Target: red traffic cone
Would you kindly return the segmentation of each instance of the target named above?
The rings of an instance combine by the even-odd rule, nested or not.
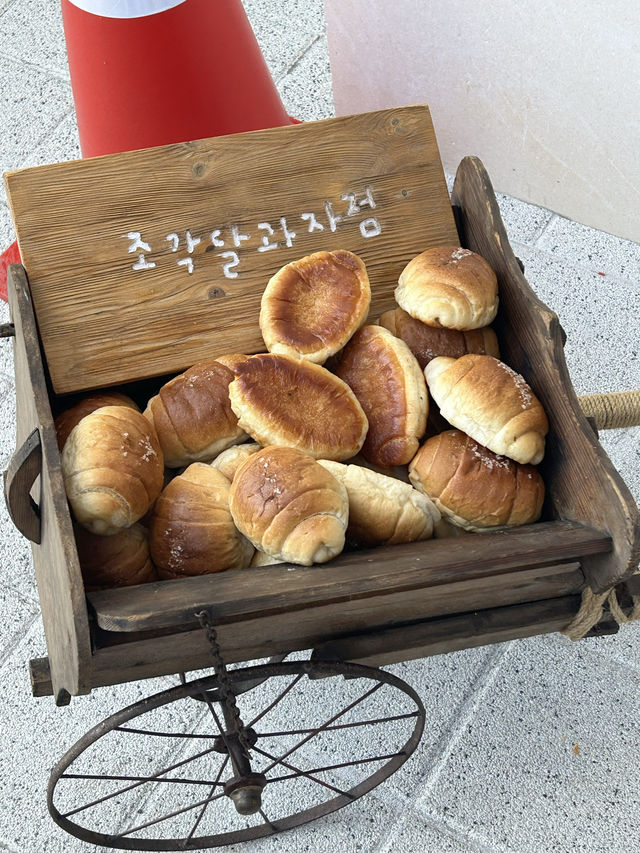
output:
[[[62,14],[82,154],[86,157],[292,123],[282,103],[240,0],[62,0]]]

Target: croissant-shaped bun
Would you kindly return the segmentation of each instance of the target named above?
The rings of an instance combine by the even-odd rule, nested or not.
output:
[[[541,404],[523,378],[504,363],[490,356],[469,354],[457,359],[439,357],[431,361],[424,370],[428,388],[446,420],[495,453],[506,456],[520,463],[538,464],[544,456],[545,438],[548,428],[548,420]]]
[[[461,330],[477,329],[489,325],[496,316],[498,304],[497,279],[493,270],[481,256],[462,247],[450,246],[441,246],[427,250],[411,260],[401,273],[395,295],[398,305],[415,318],[428,325]]]
[[[320,464],[345,486],[349,500],[349,521],[347,537],[352,544],[363,546],[371,546],[383,544],[396,544],[428,539],[433,535],[434,525],[440,518],[440,514],[431,500],[409,484],[358,465],[319,460]]]
[[[140,524],[135,524],[110,536],[98,536],[77,525],[74,530],[77,549],[84,585],[87,591],[135,585],[159,580],[150,557],[147,529]]]
[[[353,390],[370,424],[361,452],[367,460],[384,468],[407,464],[417,451],[420,439],[425,433],[428,410],[428,396],[423,374],[415,358],[405,343],[381,326],[367,325],[358,331],[344,349],[336,374]]]
[[[127,395],[117,392],[104,391],[92,394],[81,400],[72,407],[59,414],[54,421],[59,449],[62,450],[69,435],[82,418],[101,407],[108,406],[124,406],[139,411],[138,405]]]
[[[185,466],[195,461],[209,462],[224,449],[246,437],[230,405],[228,387],[234,376],[232,370],[217,361],[199,363],[165,384],[156,395],[150,399],[144,414],[155,427],[163,450],[166,466],[172,468]]]
[[[259,450],[261,446],[258,443],[252,442],[242,444],[233,446],[225,450],[220,454],[211,462],[211,466],[215,468],[219,471],[231,482],[233,479],[236,471],[244,462],[250,456]]]
[[[354,333],[365,321],[369,310],[371,295],[369,280],[364,262],[356,255],[346,250],[316,252],[286,265],[271,278],[263,292],[259,322],[268,351],[304,358],[319,364],[342,348]]]
[[[381,314],[378,321],[380,325],[405,342],[417,360],[422,370],[434,357],[443,356],[457,358],[468,353],[486,354],[499,358],[500,354],[496,335],[492,328],[488,327],[466,331],[430,326],[412,317],[400,307]]]
[[[240,534],[233,521],[229,506],[230,483],[219,471],[203,463],[194,463],[169,483],[156,502],[150,520],[150,545],[152,558],[161,578],[167,579],[206,574],[249,567],[254,551],[253,546]]]
[[[67,496],[76,520],[91,532],[103,535],[111,535],[141,519],[152,505],[162,488],[164,472],[162,451],[153,427],[143,415],[134,409],[121,406],[107,406],[88,414],[74,427],[65,444],[62,454],[62,469]]]
[[[256,547],[278,560],[304,565],[327,562],[341,552],[344,546],[348,517],[348,497],[345,487],[328,471],[311,456],[295,448],[270,446],[266,447],[250,457],[236,473],[230,492],[230,507],[236,525]]]
[[[536,468],[529,465],[522,465],[492,452],[458,430],[449,430],[427,440],[409,466],[409,476],[415,487],[427,495],[450,522],[469,531],[481,531],[489,528],[517,526],[534,522],[540,517],[544,495],[544,484]]]

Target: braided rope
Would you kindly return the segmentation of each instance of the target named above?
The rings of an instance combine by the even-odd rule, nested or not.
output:
[[[602,618],[606,604],[612,616],[619,625],[640,619],[640,596],[632,596],[633,606],[631,613],[627,616],[620,606],[615,588],[608,590],[603,593],[597,594],[588,586],[583,590],[581,606],[578,612],[570,624],[561,632],[574,641],[581,640]]]
[[[578,399],[585,416],[593,418],[597,430],[624,428],[640,425],[640,389],[631,391],[615,392],[604,394],[581,395]]]

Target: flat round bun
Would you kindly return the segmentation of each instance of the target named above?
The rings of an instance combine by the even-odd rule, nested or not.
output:
[[[486,354],[499,358],[500,354],[496,334],[490,327],[466,331],[430,326],[412,317],[400,307],[380,315],[378,323],[406,342],[422,369],[435,357],[442,356],[457,358],[468,353]]]
[[[427,440],[409,466],[409,475],[414,486],[428,496],[450,522],[469,531],[481,531],[491,528],[516,526],[531,523],[539,519],[544,497],[544,484],[537,470],[532,465],[521,465],[503,456],[497,455],[458,430],[449,430]]]
[[[396,544],[428,539],[433,535],[434,525],[440,518],[440,514],[431,500],[409,484],[358,465],[319,460],[320,464],[345,486],[349,500],[349,521],[347,537],[353,544],[365,547],[386,544]]]
[[[161,578],[167,579],[206,574],[249,567],[254,551],[253,546],[243,537],[234,524],[229,507],[230,482],[219,471],[204,463],[194,463],[168,484],[156,502],[150,521],[150,546],[152,558]]]
[[[167,467],[173,468],[186,466],[195,461],[209,462],[226,448],[246,438],[230,405],[228,387],[234,376],[232,370],[215,360],[197,364],[165,384],[156,395],[150,399],[144,414],[154,426],[162,447]]]
[[[328,458],[340,461],[354,456],[362,447],[369,423],[352,389],[339,378],[320,366],[307,361],[273,353],[253,356],[238,366],[235,380],[229,386],[231,405],[240,426],[261,446],[276,445],[295,447],[317,458]]]
[[[428,398],[424,377],[416,360],[406,343],[381,326],[370,325],[359,330],[345,348],[336,372],[352,389],[363,409],[369,422],[369,428],[361,453],[369,461],[383,468],[407,464],[417,451],[420,438],[424,435],[428,411]]]
[[[364,263],[357,255],[345,250],[320,251],[288,264],[277,272],[269,281],[262,297],[259,324],[267,349],[271,352],[301,357],[320,364],[343,347],[356,330],[365,322],[369,310],[371,295],[369,280]]]
[[[489,325],[496,316],[498,304],[497,281],[495,273],[486,261],[479,255],[461,247],[451,246],[439,246],[427,250],[411,260],[401,274],[395,293],[397,304],[413,317],[428,325],[461,330],[477,329]]]
[[[59,450],[62,450],[70,433],[83,417],[104,406],[123,406],[139,411],[139,408],[131,398],[121,393],[105,391],[89,395],[58,415],[55,420],[55,426]]]
[[[255,547],[278,560],[304,565],[327,562],[343,550],[348,520],[348,497],[345,487],[328,471],[311,456],[293,448],[270,446],[262,449],[248,459],[236,473],[230,492],[230,507],[236,525]]]
[[[247,360],[249,356],[239,353],[233,353],[229,354],[226,354],[216,357],[215,361],[218,362],[226,367],[234,373],[235,373],[237,366]]]
[[[66,493],[75,518],[84,528],[101,535],[113,535],[123,528],[131,526],[145,515],[161,491],[164,477],[163,454],[154,428],[139,411],[123,406],[106,406],[86,415],[72,430],[62,450],[62,470]]]
[[[74,525],[74,531],[79,561],[85,588],[87,591],[135,585],[159,580],[150,557],[147,530],[140,524],[135,524],[110,536],[101,536],[91,533],[79,525]]]
[[[548,428],[548,420],[541,404],[523,378],[504,363],[490,356],[469,354],[457,359],[439,357],[431,361],[425,369],[427,385],[443,417],[453,426],[458,428],[495,453],[506,456],[523,464],[538,464],[544,456],[545,438]]]
[[[211,466],[218,470],[231,482],[233,479],[236,471],[244,462],[247,458],[260,449],[261,445],[254,442],[249,442],[242,444],[233,446],[225,450],[220,454],[211,462]]]

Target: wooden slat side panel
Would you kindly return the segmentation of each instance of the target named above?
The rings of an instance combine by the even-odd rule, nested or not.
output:
[[[512,584],[516,581],[508,576],[531,568],[580,559],[587,554],[598,553],[612,546],[607,536],[573,523],[551,522],[505,532],[448,540],[436,540],[344,554],[330,564],[308,568],[297,566],[273,566],[151,584],[132,588],[89,593],[89,598],[98,626],[107,631],[144,631],[188,627],[196,622],[194,614],[204,607],[213,607],[218,624],[252,618],[257,615],[304,611],[308,608],[357,600],[364,602],[377,596],[390,596],[397,592],[439,587],[455,588],[455,584],[474,582],[492,589],[501,584]]]
[[[215,626],[225,661],[230,663],[266,657],[280,653],[312,648],[321,643],[356,632],[375,631],[404,623],[444,615],[545,599],[551,600],[577,594],[584,584],[584,576],[577,563],[536,569],[511,575],[509,584],[496,578],[491,586],[479,581],[449,585],[450,589],[432,588],[307,609],[303,618],[296,612],[266,616]],[[116,644],[95,649],[93,687],[211,666],[211,658],[203,630],[194,631],[143,639],[133,635],[130,641],[122,641],[126,635],[115,634]]]
[[[549,501],[558,517],[577,521],[610,534],[613,540],[613,552],[590,557],[583,562],[590,586],[597,591],[602,591],[620,582],[633,573],[640,559],[640,514],[631,493],[614,467],[585,419],[572,386],[563,352],[562,331],[556,315],[536,297],[522,273],[508,241],[490,181],[478,158],[468,157],[462,161],[457,174],[452,199],[459,211],[459,227],[464,245],[484,256],[498,275],[501,306],[496,326],[504,359],[526,379],[544,403],[550,423],[550,433],[541,470],[547,485]]]
[[[375,667],[387,666],[394,663],[542,634],[564,630],[580,608],[581,596],[574,596],[478,611],[431,620],[412,625],[396,627],[321,644],[314,651],[314,658],[321,660],[344,660]]]
[[[39,428],[42,451],[42,470],[40,481],[41,544],[32,546],[39,597],[50,662],[55,695],[58,701],[65,702],[64,692],[73,695],[89,692],[91,682],[91,651],[87,609],[63,482],[55,430],[48,399],[37,333],[26,276],[22,267],[12,265],[9,269],[8,289],[12,317],[16,329],[15,346],[15,366],[17,405],[17,441],[19,445],[34,428]]]
[[[367,264],[372,286],[372,319],[391,306],[398,276],[410,258],[428,246],[457,242],[457,233],[428,107],[415,106],[339,118],[11,172],[6,180],[20,248],[29,277],[47,360],[56,392],[63,393],[179,371],[200,360],[227,352],[256,352],[265,350],[258,324],[261,294],[269,278],[283,265],[317,250],[344,248],[358,253]]]

